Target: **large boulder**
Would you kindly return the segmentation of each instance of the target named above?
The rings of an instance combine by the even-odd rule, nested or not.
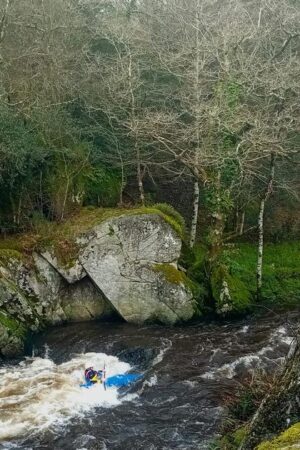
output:
[[[146,214],[139,216],[126,216],[112,219],[94,228],[88,244],[84,248],[79,255],[79,259],[86,272],[96,285],[118,312],[127,322],[140,323],[153,320],[171,324],[181,320],[187,320],[191,318],[194,312],[192,293],[178,272],[177,280],[170,282],[164,275],[164,271],[155,270],[157,264],[172,265],[173,270],[178,271],[175,267],[181,251],[181,240],[173,229],[160,216],[153,214]]]

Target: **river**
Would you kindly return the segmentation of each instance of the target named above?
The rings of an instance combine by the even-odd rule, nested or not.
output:
[[[242,378],[258,367],[272,372],[281,365],[288,350],[297,320],[297,313],[282,315],[272,315],[229,323],[196,323],[177,327],[145,326],[138,327],[118,322],[93,322],[67,325],[53,328],[35,337],[28,351],[28,356],[18,360],[2,362],[0,366],[0,445],[1,449],[132,450],[209,449],[209,443],[216,434],[222,418],[224,396],[234,390]],[[101,369],[105,363],[108,376],[128,371],[141,372],[144,378],[129,388],[104,390],[100,384],[90,389],[79,388],[84,366],[88,362]]]

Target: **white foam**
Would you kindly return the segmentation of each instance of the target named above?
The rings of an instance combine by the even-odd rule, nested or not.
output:
[[[143,384],[143,388],[144,386],[151,387],[157,384],[157,377],[158,376],[155,375],[151,376],[149,380],[145,380]]]
[[[166,338],[162,338],[162,347],[159,352],[157,356],[155,357],[153,361],[152,366],[154,366],[158,364],[162,361],[165,354],[172,346],[172,341]]]
[[[239,358],[231,363],[224,364],[219,368],[215,370],[207,372],[201,375],[201,378],[208,379],[212,380],[218,377],[223,377],[231,379],[236,375],[236,370],[238,366],[242,365],[247,368],[253,367],[255,362],[255,366],[259,362],[260,358],[256,355],[246,355],[248,356],[243,356]]]
[[[288,330],[283,326],[281,326],[273,332],[270,336],[268,340],[268,344],[255,353],[243,356],[230,363],[225,364],[220,367],[207,372],[201,375],[201,378],[211,380],[218,378],[223,377],[230,379],[237,375],[237,368],[242,365],[248,369],[252,369],[258,366],[261,362],[263,357],[268,360],[266,354],[272,352],[277,344],[278,346],[278,342],[283,343],[289,345],[292,343],[293,338],[286,336]],[[248,331],[247,325],[239,331],[244,333]],[[282,361],[282,358],[277,358],[278,363]]]
[[[240,331],[239,329],[239,332],[244,334],[248,332],[249,329],[249,325],[245,325],[245,327],[244,325]]]
[[[52,427],[64,426],[75,416],[85,415],[91,408],[100,406],[107,408],[114,407],[125,401],[132,401],[137,395],[133,394],[120,398],[117,388],[104,389],[103,385],[97,384],[88,389],[79,387],[83,380],[84,365],[88,364],[98,369],[102,369],[105,365],[108,377],[130,370],[130,365],[120,361],[115,357],[99,353],[87,353],[79,355],[64,363],[57,365],[49,359],[44,358],[29,358],[17,366],[5,367],[0,368],[0,441],[12,439],[16,437],[36,433]]]

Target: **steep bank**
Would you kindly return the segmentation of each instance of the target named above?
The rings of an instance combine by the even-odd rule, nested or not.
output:
[[[252,420],[248,429],[246,438],[241,447],[241,450],[250,450],[254,449],[261,450],[274,450],[295,448],[299,448],[300,442],[300,384],[299,380],[300,368],[300,357],[299,336],[292,343],[283,371],[278,376],[272,391],[268,393]]]
[[[152,208],[136,210],[84,210],[68,223],[54,226],[41,234],[21,237],[14,244],[15,250],[10,249],[11,242],[3,243],[0,258],[0,354],[8,356],[22,352],[23,344],[28,331],[37,331],[46,325],[69,321],[77,321],[111,316],[117,314],[128,322],[137,323],[156,321],[169,324],[190,319],[195,311],[191,281],[176,268],[182,246],[180,225],[174,218]]]

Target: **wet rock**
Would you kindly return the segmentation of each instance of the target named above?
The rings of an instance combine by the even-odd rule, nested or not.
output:
[[[93,320],[104,316],[109,317],[115,313],[111,305],[96,288],[88,278],[86,278],[81,281],[71,285],[65,286],[61,293],[61,306],[64,312],[67,321],[73,322]]]

